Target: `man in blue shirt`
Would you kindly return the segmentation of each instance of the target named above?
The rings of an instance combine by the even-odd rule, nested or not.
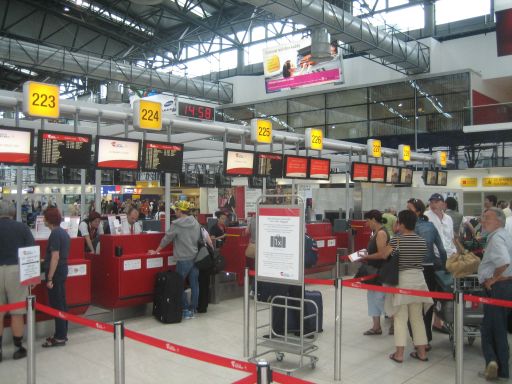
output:
[[[484,287],[488,296],[493,299],[512,300],[512,268],[511,264],[512,252],[512,237],[504,228],[506,219],[502,210],[493,206],[485,210],[482,216],[482,229],[488,234],[487,243],[482,261],[478,270],[479,281]],[[486,368],[483,376],[488,380],[499,378],[509,379],[509,347],[507,337],[507,321],[509,308],[491,305],[484,305],[484,316],[481,327],[481,341],[482,349],[486,363]]]
[[[33,246],[35,242],[28,226],[12,219],[15,213],[15,206],[11,203],[7,201],[0,201],[0,305],[25,301],[28,292],[26,287],[20,285],[19,277],[18,256],[18,249],[24,247]],[[10,311],[11,317],[11,326],[14,344],[17,349],[13,355],[13,359],[20,359],[25,357],[27,353],[26,349],[22,346],[22,342],[24,330],[24,323],[23,316],[27,311],[24,309]],[[2,361],[2,339],[4,319],[5,313],[0,313],[0,361]]]

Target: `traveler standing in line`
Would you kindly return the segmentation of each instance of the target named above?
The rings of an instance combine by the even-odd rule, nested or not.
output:
[[[446,202],[446,208],[445,213],[452,218],[453,224],[453,231],[455,239],[460,239],[461,228],[463,219],[463,215],[458,211],[458,204],[457,200],[453,197],[447,197]]]
[[[498,203],[497,196],[495,195],[486,195],[484,199],[484,209],[492,208],[493,207],[497,207],[497,201]]]
[[[18,249],[35,245],[34,239],[28,226],[20,222],[13,220],[16,210],[14,205],[5,200],[0,202],[0,305],[25,301],[28,294],[28,288],[20,285],[19,277],[18,254]],[[11,327],[13,338],[13,343],[17,349],[13,355],[13,359],[17,360],[25,357],[27,353],[26,349],[22,346],[22,342],[24,331],[24,321],[23,316],[26,312],[25,308],[10,311],[11,319]],[[0,363],[2,360],[2,339],[4,324],[4,317],[5,313],[0,312]]]
[[[121,230],[122,234],[138,234],[142,233],[142,224],[138,221],[139,217],[139,210],[132,206],[127,209],[127,221],[125,225],[124,221]]]
[[[512,217],[512,210],[510,208],[509,202],[505,201],[503,201],[503,203],[501,207],[500,207],[503,211],[506,217],[506,218],[511,217]]]
[[[96,254],[97,246],[99,242],[99,236],[104,234],[103,227],[101,219],[101,215],[97,212],[94,211],[89,214],[88,218],[79,223],[79,227],[78,236],[84,237],[85,252]]]
[[[68,273],[68,259],[70,247],[70,238],[66,231],[59,226],[62,220],[61,212],[56,208],[48,208],[44,214],[45,225],[51,230],[46,250],[44,262],[44,269],[50,307],[63,312],[67,312],[65,284]],[[52,337],[48,337],[42,346],[45,348],[52,347],[63,346],[67,343],[68,321],[55,317],[55,332]]]
[[[195,311],[197,307],[199,294],[198,277],[199,272],[194,264],[198,251],[198,244],[200,229],[200,225],[194,217],[189,215],[190,209],[190,203],[187,201],[178,201],[175,205],[175,210],[177,219],[172,222],[169,231],[165,234],[156,250],[149,250],[148,254],[157,254],[171,242],[173,242],[173,254],[177,260],[176,268],[176,272],[180,274],[184,281],[188,276],[189,285],[192,292],[190,304],[184,291],[182,300],[183,306],[183,319],[193,319]]]
[[[390,237],[383,225],[387,222],[383,217],[381,212],[377,210],[372,210],[365,213],[364,217],[366,221],[366,225],[372,230],[372,235],[367,246],[367,253],[361,258],[361,262],[367,262],[368,266],[373,267],[377,272],[382,266],[383,260],[387,257],[386,250]],[[372,328],[363,333],[366,336],[381,335],[382,331],[380,320],[381,316],[385,314],[384,309],[385,293],[371,290],[367,290],[368,315],[372,317],[373,323]],[[392,334],[392,327],[388,333]]]
[[[447,256],[442,240],[436,228],[428,219],[424,214],[426,208],[424,203],[419,199],[410,199],[407,203],[407,208],[414,213],[418,219],[415,226],[415,232],[426,241],[427,249],[424,259],[422,263],[423,269],[423,275],[428,287],[429,291],[437,291],[437,286],[435,275],[435,271],[440,268],[444,269],[446,264]],[[426,347],[427,351],[431,350],[432,332],[432,323],[434,308],[432,305],[424,314],[424,320],[428,343]],[[438,259],[435,257],[434,247],[438,247],[440,258],[440,265],[436,265]]]
[[[485,289],[487,296],[493,299],[512,300],[512,236],[504,229],[506,218],[502,210],[494,206],[485,210],[482,216],[482,228],[488,234],[487,243],[482,261],[478,269],[478,279]],[[509,380],[509,346],[507,338],[507,321],[510,310],[504,307],[484,304],[484,315],[481,327],[481,344],[486,366],[483,376],[488,380],[494,380],[498,378]]]
[[[394,235],[394,229],[397,220],[396,213],[396,209],[394,208],[387,208],[382,215],[382,216],[386,221],[383,225],[387,232],[390,238]]]
[[[385,305],[386,314],[394,316],[394,334],[396,350],[388,357],[396,362],[402,363],[404,358],[404,351],[407,343],[408,321],[410,322],[416,351],[410,353],[410,357],[422,361],[428,361],[426,352],[427,342],[427,337],[423,319],[423,310],[433,305],[433,300],[430,298],[397,294],[387,294]],[[414,232],[417,217],[411,210],[404,210],[399,213],[397,222],[399,235],[391,239],[389,248],[399,249],[399,288],[428,291],[428,287],[423,276],[422,265],[427,249],[426,241]],[[391,255],[391,249],[387,249],[386,253]]]

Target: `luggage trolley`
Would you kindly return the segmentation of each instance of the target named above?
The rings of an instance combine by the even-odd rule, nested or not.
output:
[[[459,291],[468,294],[479,296],[483,296],[483,288],[479,283],[477,275],[471,275],[460,278],[453,278],[451,274],[442,271],[435,274],[439,284],[445,292],[452,292]],[[465,302],[463,319],[464,331],[464,337],[467,337],[467,343],[471,346],[480,334],[480,327],[483,317],[483,304],[470,302]],[[442,301],[437,301],[436,308],[437,313],[444,322],[449,334],[449,339],[452,345],[453,356],[455,357],[455,341],[454,337],[455,331],[454,301]]]
[[[250,361],[255,362],[264,355],[275,354],[275,361],[270,361],[272,369],[289,374],[308,365],[314,369],[319,358],[312,354],[319,348],[315,345],[319,330],[319,308],[314,300],[305,299],[304,280],[304,215],[305,209],[303,200],[300,196],[290,195],[283,196],[267,195],[257,199],[256,232],[256,260],[255,264],[256,274],[254,284],[254,303],[252,316],[254,349]],[[283,205],[268,204],[268,200],[277,197],[292,198],[292,202],[297,201],[297,204]],[[286,354],[298,356],[298,364],[285,359]]]

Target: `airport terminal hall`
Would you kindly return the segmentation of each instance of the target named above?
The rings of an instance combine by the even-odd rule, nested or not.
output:
[[[512,0],[0,0],[0,384],[272,384],[417,384],[510,382],[512,330]]]

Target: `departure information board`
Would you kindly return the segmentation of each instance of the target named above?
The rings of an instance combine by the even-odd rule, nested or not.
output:
[[[91,152],[92,136],[84,134],[72,134],[60,132],[39,131],[38,137],[37,163],[44,166],[53,167],[84,168],[89,168],[91,161]]]
[[[143,168],[147,171],[175,173],[181,172],[183,163],[183,156],[184,146],[181,144],[145,141],[143,147]]]

